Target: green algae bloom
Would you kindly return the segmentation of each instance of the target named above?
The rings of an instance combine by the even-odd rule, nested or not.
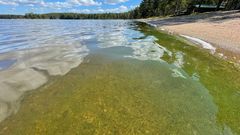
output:
[[[240,76],[238,67],[213,55],[207,50],[185,43],[183,39],[160,32],[144,24],[131,22],[129,27],[124,27],[122,34],[129,34],[125,42],[118,42],[120,36],[117,34],[111,37],[105,33],[108,37],[86,42],[89,46],[98,45],[98,47],[90,47],[90,53],[79,66],[63,76],[50,77],[48,83],[34,91],[27,93],[18,112],[5,120],[0,125],[0,134],[7,135],[56,135],[60,134],[67,135],[89,135],[93,134],[100,135],[106,134],[135,135],[147,134],[162,135],[240,135]]]

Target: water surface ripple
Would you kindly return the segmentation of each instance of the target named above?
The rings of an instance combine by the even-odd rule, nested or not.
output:
[[[208,134],[215,135],[240,134],[240,128],[240,79],[239,68],[212,55],[206,50],[187,44],[180,39],[157,31],[146,25],[131,21],[115,20],[0,20],[0,122],[0,134],[161,134],[204,135]]]

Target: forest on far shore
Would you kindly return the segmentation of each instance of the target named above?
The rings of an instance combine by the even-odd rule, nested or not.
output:
[[[143,0],[140,4],[139,6],[132,10],[124,13],[104,13],[94,14],[72,13],[54,13],[40,14],[28,13],[24,15],[0,15],[0,19],[136,19],[152,17],[157,16],[166,16],[170,15],[174,16],[192,14],[190,13],[197,12],[202,12],[224,10],[239,10],[240,8],[240,0]]]

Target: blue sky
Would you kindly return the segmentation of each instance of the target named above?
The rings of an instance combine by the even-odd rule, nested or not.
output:
[[[141,1],[142,0],[0,0],[0,14],[23,14],[31,12],[38,13],[60,12],[67,12],[88,13],[98,13],[111,12],[115,12],[115,13],[128,11],[138,6]]]

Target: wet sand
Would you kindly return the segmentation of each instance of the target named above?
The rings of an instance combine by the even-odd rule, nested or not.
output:
[[[173,34],[185,35],[193,37],[198,38],[211,44],[215,47],[216,47],[218,52],[223,54],[227,56],[232,56],[234,60],[235,59],[236,59],[240,60],[240,24],[240,12],[238,11],[226,11],[222,12],[218,12],[206,13],[195,15],[183,16],[179,17],[161,18],[153,18],[142,20],[143,21],[155,26],[160,30],[165,30]]]

